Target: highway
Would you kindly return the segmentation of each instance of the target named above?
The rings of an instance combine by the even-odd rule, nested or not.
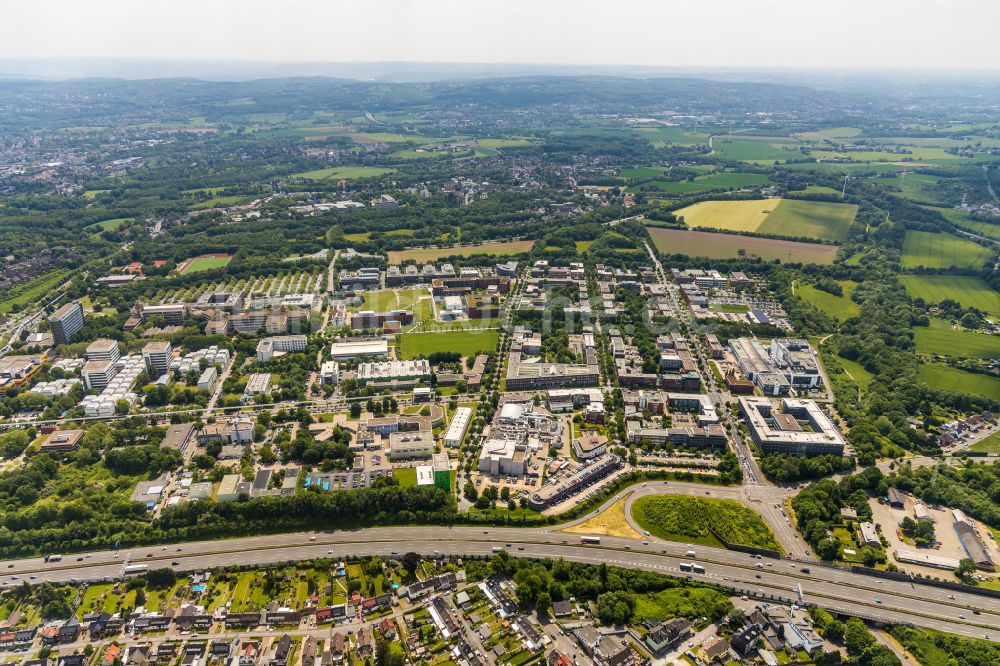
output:
[[[604,537],[598,546],[580,545],[579,536],[557,531],[558,527],[538,529],[422,526],[359,529],[331,532],[306,532],[126,549],[117,555],[112,550],[65,556],[60,562],[46,564],[39,558],[0,562],[3,584],[97,580],[120,576],[125,561],[186,571],[237,565],[258,565],[323,557],[345,558],[370,555],[385,556],[414,551],[426,556],[491,556],[497,546],[518,557],[561,557],[570,561],[644,569],[676,576],[688,576],[679,571],[680,562],[696,560],[706,568],[705,575],[690,575],[694,579],[731,588],[742,594],[774,595],[793,602],[797,600],[797,585],[801,585],[805,601],[836,611],[901,623],[905,622],[967,636],[1000,638],[1000,599],[891,580],[885,580],[812,564],[808,575],[801,572],[802,563],[766,558],[759,560],[745,553],[672,542]],[[695,559],[685,555],[690,547],[698,551]]]

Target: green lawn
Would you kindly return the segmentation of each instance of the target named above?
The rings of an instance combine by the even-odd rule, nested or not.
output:
[[[783,236],[809,238],[834,241],[845,239],[857,213],[858,205],[848,204],[788,199],[782,199],[774,208],[757,230],[759,233]]]
[[[1000,453],[1000,433],[994,433],[970,446],[969,450],[977,452],[994,453]]]
[[[87,226],[86,229],[94,233],[98,231],[116,231],[124,225],[134,220],[136,218],[116,218],[95,223]]]
[[[964,307],[975,307],[989,313],[1000,313],[1000,293],[991,288],[982,278],[966,276],[931,275],[903,275],[898,278],[912,298],[919,298],[929,304],[935,304],[949,298],[958,302]]]
[[[389,289],[364,293],[364,300],[363,309],[377,311],[386,311],[400,308],[408,309],[420,298],[428,295],[427,289],[402,289],[396,290]]]
[[[632,620],[636,622],[641,622],[646,619],[659,619],[673,617],[686,617],[692,620],[697,620],[702,617],[713,617],[717,604],[726,604],[728,600],[725,594],[711,588],[681,586],[647,594],[632,594],[636,602]]]
[[[925,267],[930,268],[982,268],[985,263],[993,254],[989,249],[971,241],[946,233],[936,233],[910,230],[906,232],[901,259],[901,266],[905,268]]]
[[[731,500],[710,499],[675,495],[658,495],[640,498],[632,506],[633,516],[644,529],[660,538],[672,541],[688,542],[721,548],[722,542],[716,535],[734,544],[780,550],[780,546],[762,518],[751,509]]]
[[[749,306],[742,304],[734,304],[712,303],[709,308],[710,311],[728,313],[744,313],[749,310]]]
[[[994,400],[1000,400],[1000,378],[966,371],[941,364],[929,363],[920,366],[920,377],[928,386],[949,391],[982,395]]]
[[[796,285],[795,294],[803,300],[813,305],[824,312],[840,320],[845,320],[859,314],[860,306],[851,300],[851,296],[858,283],[848,280],[838,281],[843,288],[843,296],[837,296],[818,289],[808,284]]]
[[[458,331],[443,333],[407,333],[399,336],[399,354],[402,359],[411,359],[441,351],[454,351],[466,356],[473,356],[479,353],[491,352],[495,350],[499,335],[498,330],[484,330],[482,331]]]
[[[210,199],[192,204],[187,207],[191,210],[194,210],[228,206],[246,202],[250,200],[247,196],[235,195],[227,196],[214,196]]]
[[[930,326],[914,326],[916,349],[919,353],[989,359],[1000,357],[1000,336],[996,336],[956,329],[949,322],[938,319],[931,319]]]
[[[400,468],[393,470],[393,476],[398,482],[400,486],[404,487],[417,485],[416,468]]]

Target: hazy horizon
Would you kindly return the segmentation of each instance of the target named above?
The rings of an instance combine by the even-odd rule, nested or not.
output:
[[[0,44],[0,59],[10,62],[50,61],[80,59],[240,63],[244,68],[363,63],[470,64],[482,67],[530,66],[756,70],[812,69],[859,72],[934,70],[992,71],[1000,69],[1000,51],[993,46],[995,25],[1000,25],[1000,4],[986,0],[845,0],[838,4],[781,0],[747,3],[730,0],[705,0],[697,4],[622,0],[610,11],[606,3],[589,0],[536,2],[517,0],[495,3],[446,0],[380,0],[348,5],[301,0],[284,1],[279,11],[260,0],[197,2],[190,0],[127,2],[123,0],[95,0],[85,3],[55,0],[39,3],[20,3],[4,8],[9,32]]]

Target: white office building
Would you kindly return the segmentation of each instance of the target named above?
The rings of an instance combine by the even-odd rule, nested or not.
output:
[[[450,448],[456,448],[460,447],[468,429],[472,419],[472,409],[468,407],[459,407],[456,412],[449,426],[444,438],[444,445]]]

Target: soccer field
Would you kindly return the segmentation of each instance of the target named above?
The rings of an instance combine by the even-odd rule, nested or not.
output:
[[[227,267],[226,266],[231,262],[233,257],[230,255],[204,255],[187,260],[177,271],[182,274],[187,274]]]

